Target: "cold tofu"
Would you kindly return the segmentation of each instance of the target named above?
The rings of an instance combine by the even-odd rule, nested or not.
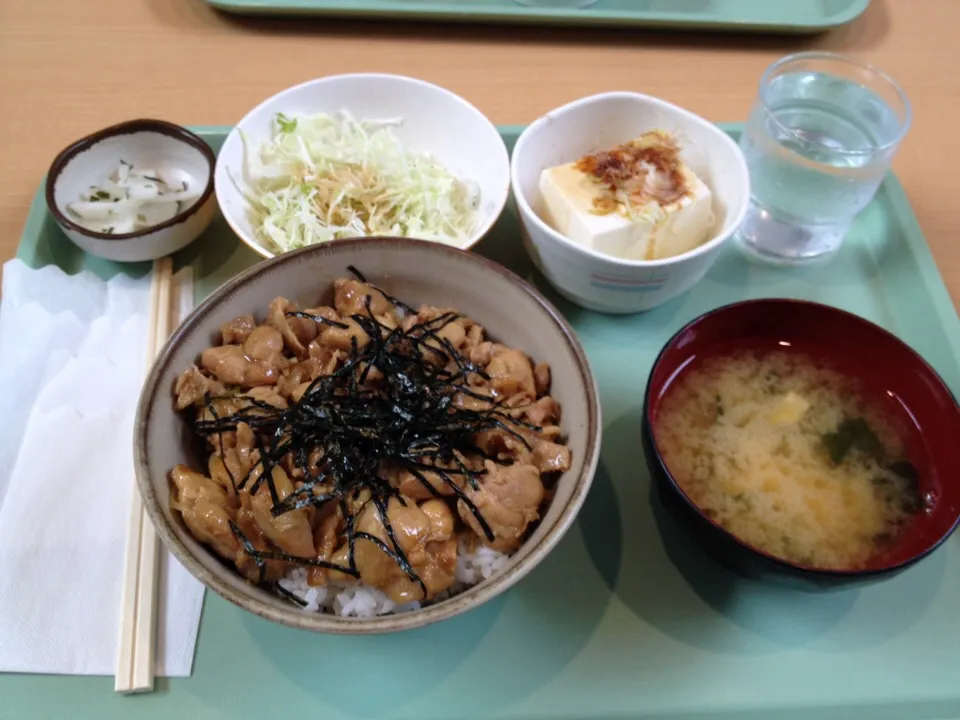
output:
[[[619,147],[582,158],[576,162],[546,169],[541,175],[540,186],[545,219],[552,227],[572,240],[601,253],[632,260],[652,260],[676,256],[696,248],[707,239],[714,225],[711,190],[680,160],[677,145],[666,133],[653,131]]]

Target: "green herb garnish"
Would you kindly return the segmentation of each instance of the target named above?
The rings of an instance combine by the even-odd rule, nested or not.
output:
[[[276,120],[281,132],[286,133],[291,133],[295,131],[297,124],[297,120],[289,118],[283,113],[277,113]]]
[[[896,475],[906,480],[911,483],[915,484],[919,482],[919,473],[914,465],[910,462],[906,460],[902,460],[890,464],[887,469]]]
[[[879,460],[883,454],[883,448],[880,440],[864,419],[860,418],[849,418],[842,421],[834,432],[823,435],[823,443],[834,465],[840,465],[850,452],[855,449],[860,451]]]

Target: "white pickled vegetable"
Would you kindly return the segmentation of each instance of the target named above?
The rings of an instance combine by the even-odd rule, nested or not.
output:
[[[201,194],[199,184],[182,171],[159,171],[153,168],[139,168],[120,159],[118,169],[97,185],[92,186],[78,200],[67,205],[67,210],[78,224],[92,231],[110,234],[120,234],[139,231],[158,225],[172,218],[195,203]]]
[[[374,235],[404,236],[438,241],[457,246],[464,244],[476,227],[480,191],[475,183],[457,178],[449,170],[428,155],[409,152],[392,131],[401,121],[377,121],[355,120],[347,114],[288,117],[279,112],[272,136],[255,148],[244,134],[244,182],[234,179],[250,204],[258,241],[273,250],[282,252],[339,238]]]

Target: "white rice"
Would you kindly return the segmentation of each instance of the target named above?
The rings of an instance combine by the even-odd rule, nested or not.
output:
[[[398,605],[380,590],[363,585],[351,585],[328,582],[322,586],[310,586],[307,582],[307,571],[303,568],[294,568],[278,583],[282,588],[305,603],[304,610],[310,612],[328,612],[344,617],[367,618],[386,614],[407,612],[421,608],[421,602],[412,602]],[[455,583],[449,590],[435,598],[433,602],[449,598],[492,576],[504,566],[509,557],[506,553],[496,551],[477,542],[474,551],[468,551],[462,541],[458,548],[458,558],[455,570]]]

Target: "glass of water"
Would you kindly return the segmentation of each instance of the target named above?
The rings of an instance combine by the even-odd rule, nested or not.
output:
[[[838,250],[853,220],[872,198],[911,122],[911,109],[905,94],[891,78],[875,67],[836,54],[814,52],[789,55],[770,66],[761,78],[759,93],[740,141],[751,178],[751,201],[747,216],[736,237],[750,254],[781,264],[800,264],[832,255]]]

